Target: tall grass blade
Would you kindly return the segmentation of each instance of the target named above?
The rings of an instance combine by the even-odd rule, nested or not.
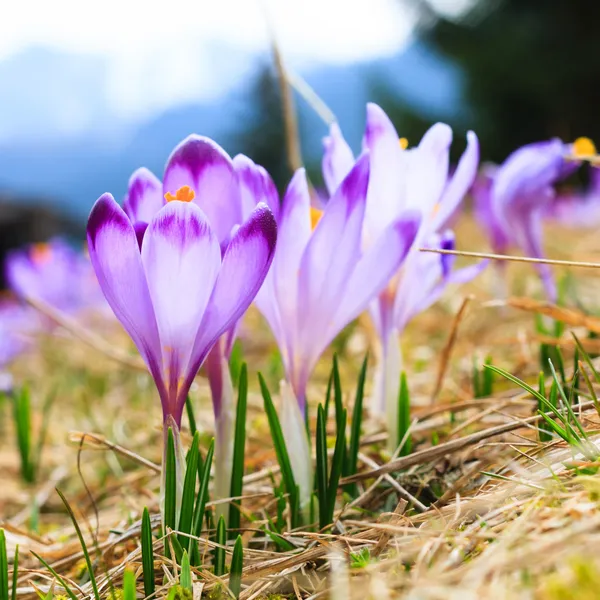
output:
[[[190,534],[192,530],[193,516],[196,497],[196,485],[198,469],[199,447],[200,433],[196,431],[187,456],[186,467],[182,496],[181,507],[178,527],[179,535],[179,541],[182,546],[186,545],[190,538],[182,534]]]
[[[195,416],[192,403],[189,394],[186,396],[186,400],[185,404],[189,427],[191,435],[193,436],[197,433],[197,428]]]
[[[398,422],[397,429],[398,433],[397,440],[398,444],[405,440],[399,453],[400,457],[408,455],[412,452],[412,436],[408,434],[411,423],[410,420],[410,397],[406,374],[404,371],[401,375],[398,402]]]
[[[227,541],[227,532],[224,517],[220,516],[217,526],[215,541],[217,545],[214,550],[213,558],[214,574],[219,577],[225,574],[225,545]]]
[[[208,489],[214,451],[214,437],[210,443],[206,458],[202,470],[198,472],[199,480],[199,488],[194,511],[192,531],[194,536],[199,537],[202,531],[202,522],[205,512],[205,507],[208,500]],[[190,543],[189,550],[193,541],[190,538]]]
[[[328,516],[328,491],[327,470],[328,472],[327,459],[326,424],[324,408],[319,404],[317,414],[316,437],[316,478],[317,494],[319,506],[319,523],[320,529],[324,529],[329,525]]]
[[[578,351],[585,362],[588,366],[596,382],[596,383],[600,384],[600,374],[595,367],[589,354],[583,347],[580,340],[575,333],[571,332],[572,337],[573,337]]]
[[[31,437],[32,433],[31,408],[30,395],[28,388],[25,386],[15,392],[14,399],[14,419],[16,428],[17,440],[21,464],[21,474],[24,481],[28,483],[34,483],[35,475],[32,459]]]
[[[15,548],[15,553],[13,563],[12,579],[11,596],[11,600],[16,600],[17,596],[17,582],[18,578],[19,556],[19,547],[17,544]]]
[[[238,498],[242,496],[245,459],[245,455],[247,407],[247,393],[248,389],[247,368],[246,364],[242,363],[239,371],[238,388],[238,398],[236,412],[232,471],[231,475],[230,498]],[[230,537],[234,537],[240,527],[241,521],[240,500],[235,500],[231,502],[229,509],[229,533]]]
[[[183,549],[181,564],[180,583],[181,587],[191,592],[193,588],[192,581],[192,575],[189,557],[187,551]]]
[[[238,535],[234,546],[230,570],[229,588],[234,598],[237,600],[239,597],[241,589],[241,585],[243,565],[243,547],[241,535]]]
[[[6,540],[4,529],[0,529],[0,600],[9,600],[9,586],[8,563]]]
[[[72,590],[71,588],[64,578],[46,561],[39,555],[35,552],[31,551],[32,555],[41,562],[44,567],[48,570],[59,583],[63,588],[71,600],[79,600]]]
[[[81,545],[89,576],[95,600],[100,600],[100,597],[90,556],[84,538],[74,513],[69,503],[63,493],[58,488],[56,490],[62,501],[68,513],[76,531],[77,536]]]
[[[342,472],[343,462],[345,457],[346,447],[346,430],[347,412],[344,408],[340,417],[339,428],[337,431],[336,439],[329,478],[327,485],[327,516],[328,524],[332,523],[334,514],[337,494],[337,490]]]
[[[143,573],[144,593],[145,597],[152,596],[155,592],[154,559],[152,528],[149,512],[145,506],[142,517],[141,532],[141,548]]]
[[[265,381],[260,372],[258,376],[266,414],[268,420],[275,451],[281,471],[285,487],[289,497],[291,523],[293,528],[297,527],[299,520],[299,495],[298,488],[293,473],[289,456],[283,435],[280,422],[269,391]]]
[[[358,459],[358,455],[360,448],[360,440],[362,423],[364,392],[368,362],[368,353],[363,361],[357,382],[356,394],[352,417],[351,429],[349,445],[347,475],[353,475],[357,473]],[[355,498],[358,494],[358,485],[355,483],[346,487],[347,491]]]
[[[134,572],[129,569],[125,569],[123,576],[123,600],[136,600],[137,595],[136,586],[136,580]]]
[[[167,443],[165,463],[165,488],[164,511],[163,517],[166,535],[168,530],[175,530],[177,525],[176,520],[177,486],[176,451],[173,430],[169,426],[167,434]],[[165,554],[168,559],[170,555],[168,539],[165,537]]]

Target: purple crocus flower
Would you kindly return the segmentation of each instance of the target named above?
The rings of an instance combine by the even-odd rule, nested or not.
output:
[[[5,267],[6,277],[10,288],[18,297],[42,302],[57,310],[70,313],[101,306],[104,302],[89,259],[64,241],[57,238],[47,243],[39,243],[22,250],[14,250],[7,255]]]
[[[304,169],[298,170],[289,185],[283,200],[278,220],[279,235],[272,267],[256,300],[256,304],[268,322],[282,354],[287,381],[282,383],[280,417],[295,475],[300,488],[302,505],[306,506],[312,490],[311,463],[304,423],[307,383],[320,356],[336,335],[365,309],[374,296],[381,292],[406,255],[416,235],[419,219],[414,213],[402,213],[382,231],[377,241],[364,253],[361,244],[369,178],[369,155],[364,153],[355,163],[334,191],[323,211],[313,208]],[[270,185],[260,184],[260,175],[247,164],[245,185],[269,195]]]
[[[154,379],[162,402],[164,423],[178,431],[187,394],[198,371],[215,342],[236,323],[249,306],[264,280],[274,253],[277,226],[271,210],[264,204],[258,204],[245,222],[230,196],[238,193],[237,179],[230,159],[219,146],[207,138],[191,135],[175,149],[167,163],[159,201],[159,181],[148,171],[137,171],[132,178],[124,211],[108,193],[101,196],[93,208],[88,223],[88,242],[91,259],[102,289],[110,306],[136,345]],[[231,211],[216,210],[223,205]]]
[[[472,131],[467,134],[467,147],[453,175],[449,177],[449,150],[452,140],[452,130],[441,122],[433,126],[426,132],[418,146],[409,150],[407,141],[399,138],[394,126],[381,108],[369,103],[363,146],[371,155],[371,174],[363,233],[363,248],[367,249],[378,239],[382,231],[404,211],[411,209],[420,211],[422,219],[413,247],[386,287],[371,304],[370,311],[381,342],[381,347],[372,407],[377,414],[387,412],[389,424],[397,423],[396,412],[401,366],[399,336],[410,319],[437,300],[447,284],[463,282],[473,278],[483,268],[483,264],[466,270],[452,271],[453,260],[446,256],[418,252],[418,246],[445,247],[454,245],[452,232],[440,233],[459,206],[475,177],[479,156],[477,137]],[[354,158],[336,123],[324,143],[323,175],[330,192],[354,163]],[[390,427],[390,448],[395,449],[396,432]]]
[[[479,219],[487,230],[495,253],[503,253],[512,246],[520,247],[527,256],[543,259],[542,226],[544,213],[553,202],[556,194],[554,185],[569,175],[580,165],[580,161],[574,159],[581,152],[577,145],[563,143],[559,138],[547,141],[529,144],[517,149],[498,167],[492,170],[488,167],[473,189]],[[538,264],[536,268],[542,280],[549,301],[556,301],[556,286],[550,265]]]

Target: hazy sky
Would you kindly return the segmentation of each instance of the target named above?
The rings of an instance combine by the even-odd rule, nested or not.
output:
[[[101,55],[109,62],[107,92],[115,116],[139,119],[178,103],[200,99],[215,99],[238,84],[251,68],[254,58],[269,47],[268,26],[269,21],[287,61],[298,69],[315,62],[340,64],[392,54],[398,51],[409,41],[415,18],[409,7],[412,1],[388,0],[100,0],[0,0],[0,61],[30,46],[43,46],[72,53]],[[454,12],[472,0],[433,0],[438,7],[448,12]],[[21,88],[30,88],[35,75],[23,72]],[[69,94],[78,94],[78,90],[70,84]]]

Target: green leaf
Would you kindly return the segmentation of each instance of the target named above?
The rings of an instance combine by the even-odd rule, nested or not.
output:
[[[195,537],[200,537],[202,530],[202,522],[205,511],[205,506],[208,500],[208,489],[214,451],[214,437],[210,443],[209,447],[202,471],[198,473],[199,479],[199,489],[194,510],[192,532]],[[191,538],[188,550],[190,549],[193,541]]]
[[[123,600],[136,600],[137,595],[136,586],[136,580],[134,572],[128,568],[124,570],[123,579]]]
[[[63,493],[57,488],[56,490],[62,501],[68,513],[75,528],[77,536],[80,542],[84,556],[95,600],[101,600],[100,597],[90,556],[82,533],[76,518],[69,503]]]
[[[539,424],[538,429],[538,434],[540,442],[550,442],[553,438],[549,431],[547,423],[546,424],[545,420]],[[545,397],[546,393],[545,386],[545,376],[543,372],[540,372],[538,379],[538,391],[540,395]],[[540,413],[544,412],[545,404],[538,400],[538,410]]]
[[[299,522],[299,497],[298,488],[293,473],[289,456],[282,431],[280,422],[269,391],[265,381],[260,372],[258,376],[265,407],[275,451],[281,471],[285,488],[289,496],[290,513],[292,528],[298,527]]]
[[[297,548],[280,534],[265,527],[264,531],[272,540],[275,544],[281,551],[286,552],[292,551]]]
[[[590,369],[593,375],[596,382],[600,384],[600,373],[596,369],[589,354],[583,347],[579,339],[575,334],[576,333],[571,332],[571,336],[572,335],[576,344],[577,349],[583,359]]]
[[[358,456],[360,449],[360,441],[362,421],[364,391],[368,362],[368,353],[364,358],[357,382],[356,394],[352,417],[351,430],[349,445],[347,475],[353,475],[357,473],[358,460]],[[357,484],[351,484],[347,487],[347,491],[355,498],[358,494],[358,489]]]
[[[484,369],[482,373],[483,383],[483,387],[482,391],[483,393],[483,397],[489,397],[493,395],[494,374],[491,370]],[[487,356],[484,362],[484,365],[490,365],[492,361],[491,356]]]
[[[325,414],[323,406],[319,404],[317,413],[316,436],[316,473],[317,495],[319,503],[319,523],[320,529],[324,529],[329,525],[328,514],[328,490],[327,473],[328,469],[327,462],[327,453],[326,430]]]
[[[35,478],[34,466],[32,461],[31,440],[32,430],[31,413],[30,394],[28,388],[24,386],[21,390],[16,391],[14,398],[14,418],[17,437],[17,441],[21,464],[21,475],[24,481],[28,483],[33,483]]]
[[[187,417],[191,435],[193,436],[197,433],[197,428],[196,421],[193,408],[189,394],[186,397],[186,402],[185,402]]]
[[[225,574],[225,545],[227,541],[227,532],[224,518],[221,514],[217,525],[215,541],[217,545],[214,549],[213,560],[214,569],[214,574],[219,577]]]
[[[230,498],[237,498],[242,496],[245,459],[245,450],[247,419],[247,393],[248,389],[247,368],[245,362],[240,366],[238,385],[238,398],[236,412],[232,471],[231,475]],[[240,500],[231,502],[229,509],[229,518],[230,536],[233,536],[239,530],[241,522]]]
[[[331,396],[333,384],[333,368],[329,376],[326,391],[324,410],[325,410],[325,415],[328,419],[329,412],[329,408],[331,400]]]
[[[192,576],[189,558],[187,551],[183,549],[183,553],[181,563],[180,584],[182,588],[192,591],[193,588],[192,583]]]
[[[145,598],[155,593],[154,558],[152,528],[149,512],[146,506],[143,511],[141,530],[141,546],[143,573],[144,591]]]
[[[344,454],[346,450],[346,435],[345,430],[346,426],[347,414],[347,410],[343,408],[339,423],[339,428],[336,435],[336,439],[332,461],[331,470],[327,487],[327,516],[328,524],[332,523],[334,514],[338,487],[344,459]]]
[[[165,481],[164,518],[165,534],[167,536],[167,529],[175,530],[177,525],[176,520],[177,488],[177,476],[174,434],[170,426],[167,433],[167,444],[165,462]],[[168,539],[165,537],[165,555],[168,559],[170,555]]]
[[[515,376],[504,370],[491,364],[487,365],[487,363],[484,367],[498,374],[512,382],[526,391],[539,401],[546,403],[546,398],[539,393],[526,383]]]
[[[235,599],[239,598],[241,588],[241,584],[243,565],[243,547],[241,535],[238,535],[234,546],[230,570],[229,588]]]
[[[199,452],[199,446],[200,434],[196,430],[187,457],[186,472],[184,480],[180,515],[178,527],[179,535],[179,541],[182,546],[187,545],[189,541],[189,537],[181,534],[190,534],[192,531],[193,515],[196,496],[196,487]]]
[[[63,588],[71,600],[79,600],[63,577],[60,576],[53,567],[50,566],[43,558],[33,551],[31,551],[34,557],[38,559],[44,566],[50,572]]]
[[[412,436],[408,433],[410,426],[410,398],[407,380],[406,373],[402,371],[401,375],[398,400],[398,432],[397,439],[398,445],[404,440],[399,456],[405,456],[410,454],[412,450]]]
[[[9,587],[8,564],[6,541],[4,529],[0,529],[0,600],[9,600]]]
[[[343,396],[337,356],[334,353],[333,360],[333,365],[332,372],[333,378],[334,400],[336,424],[336,429],[339,431],[341,425],[341,421],[343,410]]]

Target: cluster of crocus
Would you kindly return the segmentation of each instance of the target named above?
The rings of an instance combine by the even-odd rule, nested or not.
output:
[[[123,208],[107,193],[94,206],[87,226],[90,257],[106,299],[140,351],[156,383],[162,403],[165,426],[178,431],[186,397],[199,368],[204,362],[211,386],[216,423],[218,470],[229,474],[232,392],[227,360],[240,318],[253,300],[269,324],[281,352],[287,378],[281,388],[281,422],[304,508],[308,504],[313,487],[310,453],[306,435],[307,383],[322,353],[340,331],[369,306],[382,341],[382,385],[376,389],[375,408],[383,412],[385,404],[396,406],[400,372],[399,334],[411,318],[436,300],[447,283],[470,280],[482,266],[454,271],[452,257],[418,253],[419,245],[453,248],[454,236],[443,228],[474,180],[478,159],[477,139],[469,132],[467,148],[453,176],[449,177],[448,153],[453,134],[445,124],[434,125],[415,149],[407,150],[386,115],[376,105],[369,105],[363,153],[356,160],[335,124],[326,143],[323,171],[329,194],[322,211],[311,204],[311,194],[303,168],[295,173],[281,202],[267,172],[243,155],[232,159],[213,141],[194,135],[183,141],[170,156],[162,182],[145,168],[133,174]],[[227,496],[228,477],[223,477],[219,496]]]
[[[45,243],[34,244],[26,248],[12,251],[7,256],[5,266],[6,279],[11,290],[19,299],[41,302],[55,309],[68,313],[74,313],[87,309],[98,308],[104,301],[89,259],[62,239],[57,238]]]
[[[481,271],[485,263],[453,271],[453,257],[419,252],[419,247],[450,249],[454,248],[454,234],[445,228],[473,183],[478,168],[479,152],[477,138],[473,132],[467,133],[467,147],[453,175],[449,177],[449,149],[452,142],[452,131],[447,125],[439,123],[429,129],[415,148],[407,149],[408,141],[399,138],[395,128],[383,110],[375,104],[368,104],[363,148],[370,153],[371,172],[362,237],[363,250],[367,250],[380,239],[382,232],[406,210],[417,210],[421,218],[414,245],[387,285],[371,303],[370,312],[381,342],[381,347],[372,403],[373,411],[386,415],[390,434],[389,448],[394,450],[398,442],[396,429],[399,386],[402,365],[399,337],[410,320],[437,300],[447,284],[469,281]],[[354,158],[338,127],[335,123],[324,143],[323,175],[331,192],[355,163]]]
[[[555,185],[564,179],[580,166],[580,160],[595,154],[595,148],[588,138],[580,138],[572,144],[565,143],[558,139],[529,144],[516,150],[498,167],[487,165],[471,190],[476,203],[476,213],[480,222],[487,232],[494,252],[503,254],[511,247],[520,248],[527,255],[534,258],[543,258],[543,220],[550,207],[554,205],[556,196]],[[546,264],[536,264],[537,269],[549,301],[555,301],[557,295],[556,286],[551,268]],[[504,281],[504,263],[499,263],[499,280]]]
[[[271,263],[275,247],[277,226],[273,215],[266,203],[256,203],[245,219],[243,215],[237,174],[230,158],[217,144],[204,137],[190,136],[175,148],[167,163],[162,183],[145,168],[133,174],[123,209],[109,193],[100,197],[91,212],[87,229],[90,256],[101,287],[111,308],[137,347],[155,381],[162,404],[165,430],[172,428],[177,439],[186,398],[196,374],[213,346],[222,335],[232,329],[251,303],[262,284]],[[217,416],[221,408],[216,400],[214,409]]]

